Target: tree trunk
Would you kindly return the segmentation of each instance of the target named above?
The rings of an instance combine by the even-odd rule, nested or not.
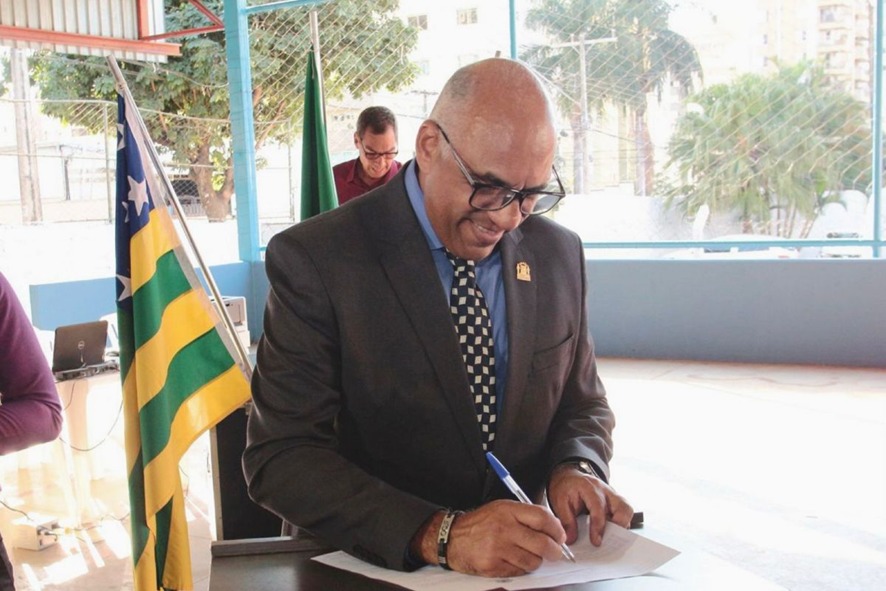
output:
[[[654,188],[654,156],[651,138],[646,120],[646,107],[634,111],[634,134],[636,154],[636,171],[635,194],[646,197]]]
[[[225,174],[225,180],[219,190],[215,190],[213,183],[213,168],[210,161],[209,145],[200,146],[196,159],[192,161],[189,173],[189,177],[195,182],[201,203],[209,221],[224,221],[231,215],[231,200],[233,193],[233,187],[231,167],[227,167]]]
[[[24,49],[12,49],[10,62],[12,83],[12,93],[15,100],[14,108],[21,206],[23,223],[39,222],[43,219],[36,151],[34,107],[29,85],[28,62]]]

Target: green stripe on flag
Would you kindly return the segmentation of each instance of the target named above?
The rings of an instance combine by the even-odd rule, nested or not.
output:
[[[157,541],[155,547],[155,556],[158,581],[162,581],[167,557],[168,543],[171,527],[171,522],[173,513],[172,508],[173,508],[174,496],[157,512],[156,517]]]
[[[157,259],[156,271],[150,280],[139,288],[133,295],[133,309],[139,311],[135,318],[134,326],[135,350],[151,339],[158,331],[161,325],[163,312],[168,304],[193,288],[181,268],[174,252],[169,251]],[[144,313],[149,310],[153,313]]]
[[[213,329],[193,341],[176,354],[169,365],[167,381],[162,388],[139,412],[139,421],[142,426],[142,451],[145,463],[149,463],[164,450],[169,440],[172,421],[182,403],[207,383],[218,377],[233,366],[234,362],[224,345],[218,332]]]
[[[125,380],[133,360],[134,352],[131,338],[119,338],[119,359],[121,380]],[[117,335],[132,335],[133,328],[132,315],[127,311],[122,308],[118,308],[117,313]]]
[[[149,535],[147,524],[145,497],[143,454],[139,453],[128,479],[130,495],[130,505],[131,511],[130,522],[132,543],[135,560],[138,560],[148,543]]]

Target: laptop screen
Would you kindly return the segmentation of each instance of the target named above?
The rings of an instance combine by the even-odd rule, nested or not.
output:
[[[53,373],[68,371],[103,363],[108,331],[108,322],[103,320],[56,327],[53,348],[53,362],[52,369]]]

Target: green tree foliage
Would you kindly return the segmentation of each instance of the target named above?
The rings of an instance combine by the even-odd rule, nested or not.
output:
[[[233,187],[229,119],[230,113],[224,31],[172,39],[181,44],[181,56],[156,65],[127,62],[120,65],[155,143],[170,151],[175,161],[188,164],[190,178],[196,182],[204,207],[211,219],[221,219],[229,213]],[[406,59],[417,40],[417,33],[393,15],[398,0],[378,0],[369,4],[356,0],[338,0],[319,7],[320,32],[325,90],[327,98],[348,94],[359,97],[383,87],[393,91],[413,82],[418,69]],[[306,56],[311,47],[307,9],[286,8],[252,15],[249,22],[256,151],[269,141],[288,142],[299,132],[302,122]],[[115,99],[114,81],[104,59],[43,54],[34,61],[34,77],[45,100]],[[187,2],[167,0],[166,29],[176,31],[207,26],[206,18]],[[106,121],[98,121],[75,103],[46,103],[45,112],[96,132],[104,130]],[[223,0],[204,0],[204,4],[220,17],[223,13]]]
[[[747,74],[728,84],[715,85],[689,98],[690,108],[678,121],[668,149],[670,166],[680,181],[663,187],[668,203],[693,216],[704,203],[713,211],[738,212],[745,233],[764,233],[787,237],[806,237],[813,222],[826,204],[840,201],[840,191],[851,189],[867,191],[871,182],[869,114],[865,105],[843,92],[831,88],[821,68],[807,62],[780,68],[774,75]]]
[[[5,51],[0,54],[0,98],[4,98],[9,92],[9,85],[11,80],[10,63],[8,53]]]
[[[557,42],[551,47],[531,48],[523,58],[534,64],[562,90],[560,107],[570,114],[573,130],[577,136],[584,133],[576,122],[583,108],[601,111],[611,104],[619,106],[629,112],[636,157],[636,193],[644,195],[651,191],[655,181],[654,147],[650,138],[647,115],[650,95],[659,100],[666,84],[674,84],[684,93],[690,92],[702,73],[697,51],[684,37],[669,29],[669,18],[674,6],[665,0],[542,0],[527,14],[527,24],[530,28],[543,31]],[[586,51],[585,92],[589,104],[584,108],[581,103],[581,62],[575,46],[555,47],[559,43],[574,43],[583,39],[588,43]],[[593,43],[615,36],[616,42]]]

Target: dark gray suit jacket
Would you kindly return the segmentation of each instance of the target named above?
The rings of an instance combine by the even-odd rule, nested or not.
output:
[[[465,370],[447,300],[420,225],[407,199],[402,171],[390,183],[335,210],[302,222],[273,237],[267,248],[266,265],[270,288],[253,384],[254,407],[249,418],[244,467],[251,497],[279,516],[368,561],[403,570],[410,538],[432,513],[442,507],[470,509],[498,497],[511,498],[487,467]],[[540,500],[551,467],[569,458],[588,458],[607,475],[614,421],[600,383],[587,324],[585,262],[579,237],[545,218],[532,217],[501,240],[510,352],[506,389],[495,441],[495,453],[529,495]],[[529,280],[517,278],[518,263],[529,267]]]

